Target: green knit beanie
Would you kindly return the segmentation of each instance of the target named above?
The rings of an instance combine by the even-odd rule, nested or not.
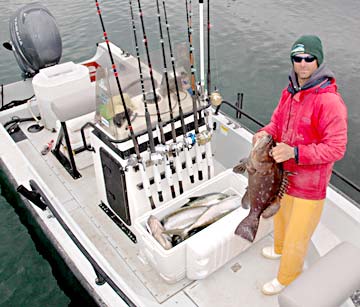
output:
[[[315,56],[317,60],[319,66],[322,64],[324,57],[322,45],[320,38],[314,35],[304,35],[297,39],[293,45],[292,46],[290,54],[290,58],[295,55],[303,53],[306,53]]]

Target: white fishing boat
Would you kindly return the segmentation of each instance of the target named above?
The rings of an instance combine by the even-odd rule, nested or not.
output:
[[[252,117],[222,99],[218,92],[206,93],[212,87],[204,82],[204,67],[200,69],[200,81],[195,92],[190,86],[194,72],[186,52],[187,65],[181,61],[181,52],[167,52],[169,66],[163,70],[149,69],[153,55],[144,56],[140,65],[143,74],[140,78],[138,56],[129,54],[124,47],[118,47],[107,40],[98,45],[95,56],[82,63],[68,62],[59,64],[61,53],[61,42],[52,15],[41,5],[32,4],[19,11],[12,20],[11,44],[4,44],[13,51],[27,79],[1,86],[0,165],[14,187],[22,196],[26,206],[80,282],[100,306],[311,306],[355,306],[350,297],[360,286],[360,205],[332,186],[328,187],[325,208],[319,225],[312,238],[303,274],[279,295],[266,296],[261,293],[262,285],[276,276],[279,262],[261,257],[261,249],[273,242],[271,219],[261,219],[255,241],[251,243],[234,234],[235,227],[250,211],[239,207],[183,241],[166,249],[149,232],[148,218],[152,215],[160,220],[185,204],[189,198],[215,193],[234,194],[241,198],[247,186],[247,177],[231,171],[241,158],[249,155],[253,133],[235,119],[221,111],[221,105],[229,104],[242,116]],[[51,35],[39,38],[32,31],[46,28],[31,26],[43,23]],[[164,34],[171,47],[168,23],[163,14],[166,10],[161,6]],[[146,40],[146,32],[134,29],[134,33]],[[116,65],[118,75],[112,72]],[[46,53],[50,44],[52,52]]]

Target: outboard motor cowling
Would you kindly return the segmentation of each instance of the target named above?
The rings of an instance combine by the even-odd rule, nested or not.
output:
[[[48,9],[39,3],[31,3],[19,9],[11,18],[9,23],[10,31],[10,37],[13,51],[16,59],[25,77],[33,77],[40,69],[54,65],[59,63],[62,53],[62,43],[59,31],[56,24],[55,19]]]

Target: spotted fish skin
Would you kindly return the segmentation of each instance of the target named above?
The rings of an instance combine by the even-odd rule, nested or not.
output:
[[[247,217],[242,220],[235,230],[235,234],[240,236],[248,241],[253,242],[257,232],[261,214],[265,219],[273,216],[278,210],[280,206],[278,200],[286,190],[287,180],[282,169],[282,165],[275,162],[271,155],[271,150],[276,144],[271,135],[266,135],[258,140],[252,149],[248,160],[241,160],[239,165],[235,166],[233,171],[239,173],[245,170],[248,172],[248,188],[242,200],[242,206],[246,208],[250,207],[250,211]]]

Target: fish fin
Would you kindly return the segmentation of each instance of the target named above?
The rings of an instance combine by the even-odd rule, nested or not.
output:
[[[250,207],[250,202],[248,188],[247,186],[246,191],[243,197],[242,198],[241,202],[242,208],[247,209]]]
[[[289,183],[288,176],[293,176],[291,175],[295,174],[287,171],[283,173],[283,176],[281,180],[279,189],[278,193],[278,197],[281,199],[284,195],[286,193],[287,193],[289,187]]]
[[[191,205],[189,204],[195,201],[200,198],[202,197],[200,196],[192,196],[194,197],[189,197],[187,202],[183,205],[182,204],[181,208],[189,207]]]
[[[254,164],[252,159],[250,158],[249,158],[246,164],[247,171],[249,175],[252,175],[256,173],[257,171],[257,170]]]
[[[191,202],[196,200],[202,197],[203,196],[193,196],[188,198],[188,202]]]
[[[243,173],[246,171],[247,167],[246,167],[248,159],[249,158],[243,158],[245,159],[241,159],[237,165],[233,167],[233,172],[242,174]]]
[[[243,219],[237,227],[235,231],[235,234],[249,241],[249,242],[253,242],[255,238],[258,229],[259,223],[259,217],[252,215],[249,214],[246,218]]]
[[[261,216],[264,218],[269,218],[276,214],[278,211],[280,207],[280,204],[278,200],[276,200],[263,211]]]

